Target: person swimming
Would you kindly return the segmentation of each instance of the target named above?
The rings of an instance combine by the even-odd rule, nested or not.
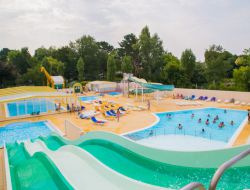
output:
[[[201,118],[199,118],[198,123],[201,123],[202,119],[201,121]]]
[[[210,114],[209,114],[206,116],[210,118]]]
[[[192,113],[191,117],[193,120],[194,116],[194,113]]]
[[[202,127],[202,133],[206,132],[205,131],[204,127],[203,129]]]
[[[214,117],[213,123],[216,123],[216,119]]]
[[[218,114],[217,116],[216,114],[215,120],[219,120]]]
[[[224,113],[227,113],[227,110],[225,108]]]
[[[209,119],[207,119],[205,123],[207,125],[209,125]]]
[[[220,122],[219,126],[217,127],[222,128],[225,126],[224,122]]]
[[[178,129],[180,129],[180,131],[183,127],[180,123],[178,126]]]
[[[234,125],[234,121],[232,120],[230,124],[233,126]]]

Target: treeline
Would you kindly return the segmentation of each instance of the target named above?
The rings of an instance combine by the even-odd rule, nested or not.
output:
[[[46,81],[44,76],[40,71],[40,67],[44,66],[51,75],[63,75],[66,80],[66,85],[70,86],[72,82],[79,81],[102,80],[119,81],[122,77],[122,73],[132,73],[138,77],[144,78],[149,81],[169,84],[173,84],[177,87],[192,88],[200,88],[230,90],[250,91],[250,49],[245,49],[241,55],[235,55],[224,49],[222,46],[212,45],[204,52],[205,62],[197,62],[196,57],[191,49],[183,50],[180,60],[170,52],[163,49],[162,41],[157,34],[150,34],[149,28],[145,26],[138,37],[132,33],[125,35],[119,44],[119,48],[115,48],[107,42],[103,41],[98,42],[93,37],[85,35],[75,41],[69,43],[69,45],[58,48],[54,47],[46,48],[43,47],[36,49],[33,57],[29,52],[28,48],[23,48],[19,50],[11,50],[7,48],[3,48],[0,52],[0,88],[19,85],[45,85]]]

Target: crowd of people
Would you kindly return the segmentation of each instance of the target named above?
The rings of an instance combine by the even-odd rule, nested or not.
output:
[[[208,126],[210,125],[211,115],[209,114],[207,114],[207,117],[205,121],[205,125]],[[219,116],[217,115],[213,118],[212,123],[215,124],[219,121]],[[225,125],[224,121],[222,121],[218,123],[218,127],[221,128],[225,127]],[[179,123],[177,127],[177,128],[181,130],[182,128],[183,130],[183,127],[181,123]],[[194,119],[195,118],[195,114],[193,112],[191,115],[191,119]],[[166,117],[169,119],[171,119],[171,114],[166,114]],[[234,126],[234,122],[235,121],[231,120],[230,125],[233,126]],[[201,122],[202,124],[202,120],[200,117],[198,120],[199,125]],[[205,130],[203,127],[201,131],[203,134],[205,131]],[[224,113],[225,114],[227,114],[227,110],[225,108]],[[250,120],[250,112],[249,110],[248,117]]]

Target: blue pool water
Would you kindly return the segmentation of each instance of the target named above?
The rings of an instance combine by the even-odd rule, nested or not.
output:
[[[8,103],[7,104],[7,108],[9,115],[8,115],[9,117],[25,115],[30,114],[33,112],[37,112],[44,113],[50,111],[55,111],[55,104],[52,102],[45,99],[33,99],[29,100],[25,100]]]
[[[118,92],[109,92],[106,94],[113,96],[120,95],[122,93]]]
[[[87,102],[95,100],[99,98],[99,96],[83,96],[78,98],[80,99],[80,100],[84,102]]]
[[[234,133],[238,128],[243,121],[247,116],[247,111],[231,110],[227,109],[227,113],[224,113],[224,109],[212,108],[206,108],[204,109],[200,109],[180,111],[172,112],[159,113],[155,114],[159,117],[159,122],[153,126],[144,130],[143,130],[125,135],[127,137],[134,140],[139,140],[153,136],[158,135],[176,134],[179,135],[188,135],[206,138],[208,139],[221,141],[228,142]],[[221,121],[225,123],[225,127],[221,128],[217,127]],[[216,116],[217,114],[220,119],[213,123],[213,120]],[[209,125],[205,125],[206,119],[209,119]],[[183,127],[182,129],[177,129],[180,123]],[[197,123],[199,118],[202,119],[201,123]],[[171,118],[167,118],[167,114],[171,114]],[[231,123],[232,119],[234,121],[234,125],[232,127]],[[190,118],[192,114],[194,114],[194,118]],[[203,128],[206,132],[201,132]],[[207,115],[210,114],[210,117]]]
[[[40,136],[46,136],[50,135],[52,131],[51,130],[48,126],[46,121],[40,121],[38,122],[21,122],[9,124],[3,127],[0,127],[0,147],[2,147],[4,142],[8,143],[12,143],[18,140],[23,140],[32,139],[36,138]]]

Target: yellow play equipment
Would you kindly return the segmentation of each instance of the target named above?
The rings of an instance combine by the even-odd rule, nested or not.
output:
[[[60,89],[65,88],[65,84],[64,79],[62,76],[51,76],[43,66],[40,69],[42,73],[44,73],[47,79],[47,86],[50,86],[55,89]]]
[[[76,83],[73,85],[73,89],[74,93],[82,93],[83,92],[83,88],[81,83]]]

